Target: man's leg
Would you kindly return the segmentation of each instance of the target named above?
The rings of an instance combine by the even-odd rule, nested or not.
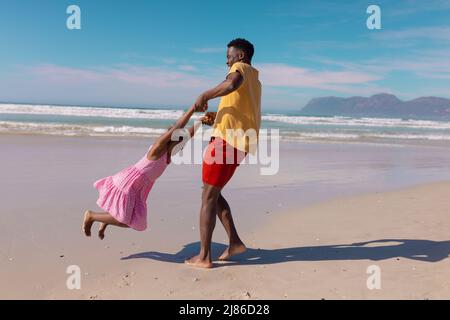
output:
[[[217,210],[218,210],[218,200],[221,189],[217,187],[205,183],[203,188],[202,197],[202,203],[200,215],[200,232],[201,246],[199,255],[193,257],[185,261],[186,264],[192,265],[197,267],[210,268],[212,267],[211,249],[212,234],[215,227]]]
[[[231,212],[230,206],[220,192],[218,200],[218,208],[217,215],[225,229],[229,238],[229,246],[222,254],[219,258],[219,260],[226,260],[232,256],[242,253],[246,251],[246,247],[240,238],[235,227]]]

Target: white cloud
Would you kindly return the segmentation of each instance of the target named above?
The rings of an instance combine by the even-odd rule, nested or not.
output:
[[[226,49],[223,47],[206,47],[202,48],[197,48],[193,49],[194,52],[203,54],[216,53],[221,52],[225,52]]]
[[[430,26],[428,27],[411,28],[400,30],[382,30],[381,32],[373,33],[372,34],[373,39],[378,40],[389,42],[391,41],[416,40],[423,39],[427,40],[442,41],[450,41],[450,26]]]
[[[108,67],[86,68],[78,68],[48,64],[35,66],[21,66],[0,77],[0,86],[2,90],[0,94],[0,100],[7,101],[21,101],[25,102],[42,101],[53,103],[95,104],[106,105],[186,105],[192,103],[198,95],[220,81],[212,76],[196,75],[191,72],[165,67],[147,67],[127,65]]]
[[[199,70],[194,66],[192,65],[182,65],[178,66],[179,69],[183,71],[195,71]]]
[[[265,86],[299,88],[306,88],[319,89],[337,92],[372,93],[383,89],[372,84],[374,81],[382,79],[382,77],[373,73],[365,72],[344,70],[340,71],[319,71],[298,67],[291,66],[283,64],[260,64],[255,67],[260,68],[260,74],[261,80]]]

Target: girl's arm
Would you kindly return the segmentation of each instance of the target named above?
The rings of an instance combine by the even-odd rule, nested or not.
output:
[[[179,141],[171,141],[171,138],[174,132],[179,129],[184,128],[187,123],[192,115],[196,111],[195,105],[193,105],[184,113],[182,117],[180,117],[170,129],[159,137],[153,144],[147,155],[147,159],[157,159],[165,153],[163,152],[167,152],[170,144],[173,142],[179,143]]]
[[[178,147],[175,153],[176,153],[181,150],[184,146],[188,139],[184,139],[186,136],[187,135],[183,135],[183,138],[182,140],[181,136],[179,140],[171,141],[168,143],[168,150],[169,154],[172,154],[172,151],[178,144],[183,143],[183,144],[179,149]],[[188,138],[192,138],[194,135],[196,130],[201,126],[202,122],[198,121],[196,121],[193,126],[191,126],[188,128],[183,130],[186,130],[188,137]]]
[[[186,128],[189,138],[193,137],[197,129],[203,124],[210,126],[212,126],[215,120],[216,114],[216,112],[208,112],[202,117],[201,117],[199,121],[194,122],[194,125],[189,127],[187,130]],[[183,147],[182,145],[181,148],[177,148],[176,153],[183,148],[184,144],[188,141],[187,140],[187,139],[183,140],[173,141],[169,142],[169,154],[172,154],[172,149],[173,151],[174,147],[181,143],[183,143]],[[184,135],[183,138],[185,137]]]

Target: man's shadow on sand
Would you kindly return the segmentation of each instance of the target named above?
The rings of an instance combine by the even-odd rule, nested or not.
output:
[[[246,252],[231,258],[227,263],[216,265],[219,266],[224,266],[232,264],[247,265],[257,265],[272,264],[295,261],[318,261],[341,260],[383,260],[393,258],[405,258],[415,260],[430,262],[437,262],[446,259],[450,253],[450,241],[415,240],[409,239],[382,239],[372,241],[357,243],[337,245],[297,247],[274,249],[260,249],[248,248]],[[159,252],[144,252],[131,255],[127,257],[123,257],[122,260],[143,258],[173,263],[184,263],[184,260],[198,253],[200,244],[199,242],[195,242],[186,245],[178,252],[174,254]],[[228,246],[218,243],[213,243],[212,246],[213,253],[221,254]]]

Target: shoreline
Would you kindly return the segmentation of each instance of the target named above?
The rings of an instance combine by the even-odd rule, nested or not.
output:
[[[296,139],[289,136],[284,137],[280,134],[280,142],[286,144],[301,144],[305,143],[318,144],[351,144],[356,145],[360,144],[367,145],[374,145],[398,147],[410,147],[450,148],[450,140],[437,140],[415,139],[400,139],[378,138],[360,138],[350,139],[328,138],[322,138],[304,137],[300,139]],[[160,133],[156,133],[153,135],[148,133],[140,135],[128,135],[128,136],[117,134],[118,135],[110,134],[86,135],[80,134],[64,134],[54,133],[56,134],[32,132],[28,133],[24,132],[0,132],[0,136],[14,136],[37,137],[50,137],[68,138],[97,139],[121,139],[125,140],[132,139],[152,139],[159,137]],[[271,130],[268,128],[262,128],[265,129]]]

